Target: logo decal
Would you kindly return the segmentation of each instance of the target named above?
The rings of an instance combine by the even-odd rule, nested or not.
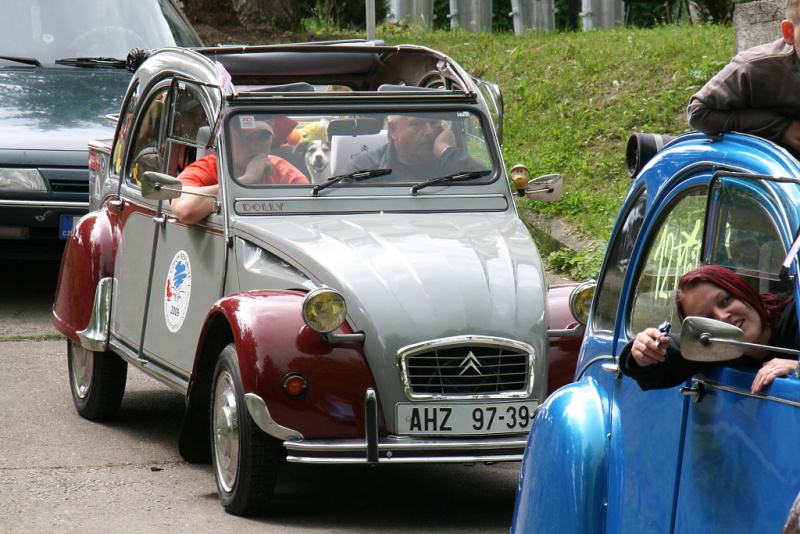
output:
[[[177,252],[171,263],[166,281],[165,290],[164,307],[166,323],[171,332],[177,332],[181,327],[186,316],[190,300],[191,286],[191,268],[189,258],[184,250]]]
[[[462,369],[458,376],[464,375],[470,368],[478,375],[483,375],[479,368],[483,366],[476,356],[475,356],[471,350],[464,359],[459,365]]]

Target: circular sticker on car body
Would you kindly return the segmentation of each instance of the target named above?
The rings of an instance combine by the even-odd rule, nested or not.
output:
[[[171,332],[177,332],[181,327],[186,316],[190,300],[191,286],[191,268],[189,258],[185,251],[181,250],[176,253],[171,263],[166,281],[164,305],[166,324]]]

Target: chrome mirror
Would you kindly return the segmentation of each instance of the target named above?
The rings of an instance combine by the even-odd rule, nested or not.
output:
[[[717,320],[701,317],[686,317],[682,323],[681,336],[681,352],[686,359],[695,361],[712,362],[731,360],[743,355],[744,332],[739,328]]]
[[[527,184],[525,195],[529,198],[539,201],[556,201],[562,199],[563,189],[563,177],[559,174],[548,174],[531,179]]]
[[[142,196],[147,199],[152,200],[168,200],[178,198],[182,192],[182,183],[178,179],[163,173],[148,171],[143,173],[141,188]]]

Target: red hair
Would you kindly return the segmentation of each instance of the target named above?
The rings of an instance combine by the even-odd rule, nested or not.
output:
[[[793,297],[786,298],[777,293],[766,293],[760,294],[747,283],[742,277],[728,269],[717,265],[705,265],[690,271],[683,275],[679,281],[676,296],[676,301],[679,315],[683,320],[686,315],[682,305],[683,294],[688,290],[703,282],[712,284],[722,289],[743,302],[757,312],[763,324],[772,327],[777,326],[784,310]]]

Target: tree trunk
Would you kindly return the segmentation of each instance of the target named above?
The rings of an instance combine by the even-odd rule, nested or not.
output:
[[[183,0],[183,11],[192,23],[200,23],[214,25],[229,25],[237,22],[232,2],[232,0]]]
[[[302,14],[301,9],[302,3],[295,0],[241,0],[239,4],[238,17],[243,26],[268,26],[274,29],[283,31],[298,28]]]

